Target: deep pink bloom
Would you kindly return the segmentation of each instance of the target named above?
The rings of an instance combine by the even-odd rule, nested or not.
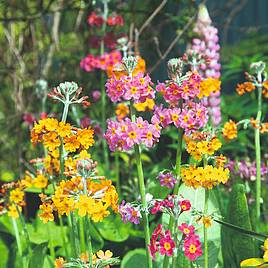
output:
[[[23,116],[23,120],[26,124],[31,126],[35,120],[34,114],[33,116],[31,113],[25,113]]]
[[[90,126],[91,122],[91,119],[88,117],[87,116],[83,117],[80,121],[80,125],[82,128],[86,128]]]
[[[126,203],[124,199],[121,204],[119,206],[119,212],[124,223],[129,222],[131,222],[135,224],[139,224],[140,223],[141,215],[140,211],[136,208],[131,205],[130,203]]]
[[[107,24],[110,26],[114,26],[119,25],[117,26],[122,26],[124,25],[124,21],[122,16],[120,15],[111,15],[113,16],[109,16],[107,19]]]
[[[202,255],[202,252],[201,243],[198,235],[193,235],[188,238],[184,240],[184,253],[187,258],[191,261],[193,261],[197,259],[198,257]]]
[[[160,238],[159,245],[159,251],[161,255],[173,256],[172,255],[175,247],[175,243],[174,241],[171,237],[170,231],[168,229],[165,233],[165,235]]]
[[[178,229],[187,237],[189,237],[193,235],[195,231],[195,227],[193,225],[189,225],[185,223],[182,223],[179,227],[178,225]]]
[[[191,204],[189,200],[184,199],[184,200],[179,201],[179,205],[181,209],[181,211],[189,211],[191,208]]]
[[[104,22],[104,20],[102,16],[98,15],[94,12],[92,12],[88,17],[87,21],[89,25],[98,27],[102,26],[102,25]]]

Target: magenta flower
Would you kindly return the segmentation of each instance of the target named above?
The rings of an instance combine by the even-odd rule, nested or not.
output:
[[[189,200],[184,199],[184,200],[179,201],[179,205],[181,209],[181,211],[185,212],[183,211],[189,211],[191,208],[191,204]]]
[[[94,90],[92,93],[92,97],[94,102],[96,102],[100,99],[101,95],[101,92],[98,90]]]
[[[158,176],[158,180],[159,178],[160,184],[161,186],[165,186],[171,189],[173,188],[176,183],[177,180],[176,179],[172,173],[170,172],[166,173],[160,173]]]
[[[159,251],[161,255],[173,256],[172,255],[175,247],[175,243],[174,241],[171,237],[170,231],[168,230],[166,230],[165,235],[160,238],[159,245]]]
[[[185,223],[182,223],[179,227],[178,225],[178,229],[187,237],[189,237],[193,235],[195,231],[195,227],[193,225],[189,225]]]
[[[188,238],[184,240],[184,253],[187,258],[191,261],[197,260],[196,259],[200,256],[201,256],[203,252],[202,253],[201,243],[198,235],[193,235]]]

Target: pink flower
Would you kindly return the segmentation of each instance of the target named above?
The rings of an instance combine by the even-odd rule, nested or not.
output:
[[[124,25],[124,21],[122,16],[120,15],[112,15],[114,16],[109,16],[107,19],[107,24],[110,26],[114,26],[119,25],[117,26],[122,26]]]
[[[193,235],[195,231],[195,227],[193,225],[189,225],[185,223],[182,223],[179,227],[178,225],[178,229],[187,237],[189,237]]]
[[[126,203],[124,199],[121,204],[119,206],[119,212],[124,223],[128,222],[128,221],[133,223],[135,224],[139,224],[140,222],[141,214],[139,210],[131,205],[130,203]]]
[[[184,200],[179,201],[179,205],[181,209],[181,211],[189,211],[191,208],[191,204],[189,200],[184,199]]]
[[[166,234],[162,237],[161,238],[159,242],[159,250],[161,255],[173,256],[172,255],[175,247],[175,243],[174,241],[171,237],[170,231],[168,230],[164,233]]]
[[[198,257],[202,255],[202,252],[201,243],[198,235],[193,235],[188,238],[184,240],[184,253],[187,258],[191,261],[193,261],[197,259]]]
[[[158,180],[159,178],[160,184],[161,186],[165,186],[171,189],[173,188],[177,180],[176,179],[171,172],[167,172],[169,173],[160,173],[158,176]]]
[[[101,92],[99,90],[95,90],[92,92],[92,96],[95,103],[96,102],[100,99],[101,95]]]
[[[23,116],[23,120],[27,125],[31,126],[35,120],[35,117],[30,113],[25,113]]]
[[[87,21],[89,25],[98,27],[103,26],[101,25],[105,22],[104,21],[103,17],[98,15],[94,12],[92,12],[88,17]]]
[[[80,125],[82,128],[86,128],[90,126],[91,122],[91,119],[88,117],[87,116],[83,117],[80,121]]]

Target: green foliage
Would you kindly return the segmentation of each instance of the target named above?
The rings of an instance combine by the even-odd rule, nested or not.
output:
[[[121,268],[147,268],[146,263],[146,253],[145,249],[136,249],[128,252],[124,257],[121,263]]]
[[[255,253],[253,239],[237,232],[226,227],[222,227],[222,248],[224,264],[224,268],[233,268],[238,267],[241,261],[248,258],[253,257]],[[247,201],[245,194],[245,189],[244,185],[240,184],[236,184],[233,188],[230,198],[229,202],[228,211],[225,220],[230,223],[244,228],[251,231],[251,225],[248,208]]]
[[[33,251],[32,257],[30,259],[28,268],[43,268],[44,262],[46,256],[47,248],[48,244],[47,243],[43,243],[36,246]]]

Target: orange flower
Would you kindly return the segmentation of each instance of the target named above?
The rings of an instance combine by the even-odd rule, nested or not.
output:
[[[248,92],[250,92],[254,90],[256,88],[254,84],[250,82],[245,82],[241,84],[238,84],[236,90],[239,95],[242,95]]]
[[[54,262],[54,267],[57,268],[63,268],[64,266],[65,261],[64,260],[62,257],[57,258]]]
[[[236,138],[237,136],[237,126],[235,122],[231,120],[230,120],[224,124],[224,129],[223,127],[222,133],[225,139],[226,138],[227,140],[231,140]]]
[[[116,108],[115,113],[117,117],[117,120],[120,121],[126,117],[129,113],[129,107],[126,105],[122,103],[118,104]]]

